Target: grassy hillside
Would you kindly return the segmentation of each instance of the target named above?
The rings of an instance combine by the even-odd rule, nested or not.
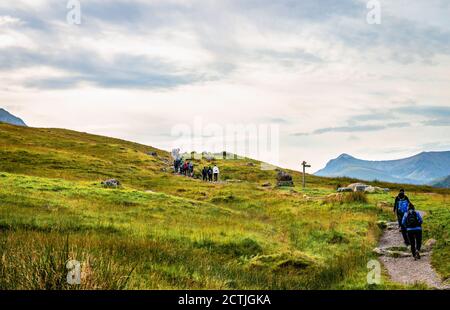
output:
[[[353,181],[348,179],[331,179],[308,176],[309,188],[303,191],[300,186],[301,174],[292,172],[296,186],[291,188],[262,187],[268,181],[274,186],[276,171],[262,171],[257,161],[247,159],[217,160],[224,181],[216,185],[171,174],[171,159],[168,153],[154,148],[120,140],[59,129],[37,129],[0,124],[0,288],[49,288],[74,289],[65,282],[67,259],[82,261],[82,288],[93,289],[277,289],[374,288],[366,285],[367,261],[373,258],[371,251],[376,245],[380,230],[376,224],[378,220],[392,217],[390,208],[380,206],[379,201],[393,201],[394,193],[369,195],[367,202],[350,196],[343,203],[326,197],[338,187]],[[450,209],[447,197],[449,190],[424,187],[404,186],[420,209],[429,211],[425,234],[439,241],[432,261],[443,277],[450,277],[448,226]],[[103,188],[100,181],[116,177],[123,185],[117,189]],[[205,160],[196,160],[196,174],[203,165],[212,164]],[[385,280],[380,288],[402,288]],[[379,184],[396,190],[402,185]]]

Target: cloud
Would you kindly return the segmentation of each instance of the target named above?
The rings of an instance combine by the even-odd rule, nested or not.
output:
[[[193,83],[211,78],[199,72],[197,74],[184,72],[173,64],[167,63],[160,59],[150,59],[146,56],[132,55],[115,55],[112,59],[108,60],[88,50],[60,52],[53,53],[52,51],[40,52],[24,49],[11,48],[3,49],[0,55],[0,69],[7,70],[13,70],[38,66],[44,66],[60,70],[66,73],[67,77],[43,78],[25,81],[24,86],[33,88],[56,89],[75,87],[84,82],[106,88],[145,88],[149,89],[170,88]]]
[[[377,131],[382,130],[387,128],[386,126],[378,125],[361,125],[359,126],[348,126],[332,127],[328,127],[317,129],[309,133],[295,133],[292,135],[297,136],[318,135],[335,132],[340,133],[345,133],[364,132]]]
[[[420,116],[429,117],[450,118],[450,106],[435,106],[413,105],[407,105],[409,106],[404,106],[392,109],[391,111],[395,113],[406,115],[416,115]]]
[[[397,122],[393,123],[389,123],[385,126],[388,128],[404,128],[409,127],[412,125],[408,122]]]
[[[75,129],[91,128],[97,133],[116,136],[126,132],[125,138],[151,144],[161,138],[156,132],[167,132],[172,124],[201,116],[205,119],[223,123],[244,122],[248,123],[273,122],[281,125],[280,152],[286,154],[301,152],[317,166],[329,159],[331,154],[358,151],[361,156],[377,156],[393,146],[398,157],[431,139],[445,139],[448,134],[442,127],[448,124],[450,49],[450,7],[447,0],[412,1],[396,0],[382,1],[382,25],[370,25],[366,23],[367,0],[246,0],[182,0],[98,0],[82,1],[82,24],[76,27],[66,23],[67,1],[53,0],[18,0],[0,3],[0,79],[0,99],[36,126],[65,126]],[[153,115],[169,121],[151,120],[152,126],[138,125],[134,120],[141,116],[145,119]],[[295,156],[285,155],[285,165],[299,166]],[[111,101],[116,108],[103,120],[103,111],[111,109]],[[295,136],[304,138],[306,147],[295,142]],[[404,101],[413,97],[415,104]],[[121,124],[115,129],[108,124]],[[125,122],[123,113],[129,113]]]
[[[450,119],[448,118],[444,118],[440,119],[428,120],[421,123],[425,125],[426,126],[443,127],[445,127],[450,126]]]
[[[0,25],[1,27],[5,27],[9,25],[18,25],[22,24],[22,21],[18,18],[7,15],[5,16],[0,16]]]

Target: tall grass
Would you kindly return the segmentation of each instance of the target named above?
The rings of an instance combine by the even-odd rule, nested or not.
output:
[[[0,242],[0,289],[49,290],[84,289],[125,289],[133,268],[124,268],[118,264],[108,255],[96,253],[89,253],[88,248],[70,244],[69,237],[53,233],[47,233],[3,232]],[[72,260],[79,261],[81,265],[81,284],[69,284],[67,280],[68,271],[67,263]]]

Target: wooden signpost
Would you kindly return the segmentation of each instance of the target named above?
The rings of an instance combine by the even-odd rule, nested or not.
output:
[[[312,166],[308,164],[307,165],[306,161],[304,161],[302,162],[303,172],[303,190],[306,186],[305,177],[305,170],[306,168],[310,168]]]

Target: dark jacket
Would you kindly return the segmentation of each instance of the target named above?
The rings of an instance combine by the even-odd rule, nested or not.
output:
[[[402,225],[406,227],[407,231],[422,230],[422,228],[421,226],[423,222],[423,220],[419,212],[417,212],[413,210],[410,210],[404,214],[402,221]],[[415,227],[408,227],[406,222],[409,214],[411,213],[415,213],[416,214],[419,225]]]
[[[394,213],[396,213],[398,208],[398,204],[401,199],[398,195],[395,199],[394,206],[394,210],[393,208]],[[408,196],[404,195],[403,199],[406,199],[407,200],[410,205],[411,203],[409,199]]]

